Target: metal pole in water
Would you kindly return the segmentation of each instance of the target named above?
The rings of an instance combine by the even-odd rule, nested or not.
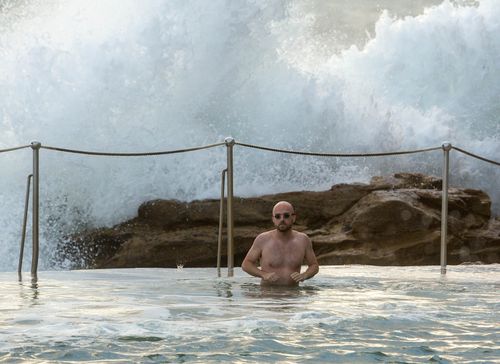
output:
[[[224,208],[225,186],[225,174],[227,173],[227,169],[222,170],[221,179],[221,195],[220,200],[219,223],[218,240],[217,257],[217,273],[218,277],[221,277],[221,258],[222,236],[223,222],[224,212]]]
[[[227,149],[227,217],[227,248],[228,270],[228,277],[232,277],[234,274],[234,253],[233,230],[234,225],[233,220],[233,147],[236,141],[231,137],[226,137],[225,142]]]
[[[33,176],[31,173],[27,178],[25,201],[24,215],[23,219],[22,234],[20,246],[20,251],[18,267],[18,275],[21,279],[24,252],[25,240],[26,236],[26,232],[28,213],[29,204],[30,188],[31,180]]]
[[[39,151],[41,147],[41,143],[36,141],[31,143],[31,147],[33,150],[33,189],[32,210],[33,208],[32,217],[32,243],[33,247],[32,252],[32,258],[31,273],[32,277],[36,277],[37,275],[38,260],[39,254]]]
[[[449,153],[452,148],[451,143],[447,142],[442,143],[442,148],[444,153],[444,157],[442,187],[442,201],[441,224],[441,251],[440,255],[441,271],[441,275],[446,275],[447,253],[447,237],[448,215],[448,188],[449,166]]]

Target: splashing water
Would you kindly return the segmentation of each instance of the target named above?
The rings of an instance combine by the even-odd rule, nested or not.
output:
[[[236,1],[105,1],[2,1],[0,7],[0,149],[27,144],[34,140],[53,146],[98,151],[131,152],[168,150],[219,142],[229,135],[242,142],[318,152],[375,152],[438,146],[445,140],[496,161],[500,153],[500,37],[500,6],[493,0],[463,3],[432,1],[411,2],[385,1],[380,8],[365,2],[279,1],[240,0]],[[72,232],[90,226],[110,225],[134,216],[140,203],[155,198],[197,199],[218,196],[220,172],[225,166],[225,147],[179,155],[142,158],[87,157],[41,150],[41,268],[54,268],[54,242]],[[325,189],[337,182],[367,181],[371,175],[407,171],[441,174],[441,153],[380,159],[328,159],[287,156],[235,147],[235,194],[254,195],[288,190]],[[31,167],[31,150],[0,154],[0,204],[0,270],[14,270],[17,259],[26,177]],[[491,196],[498,214],[500,169],[453,152],[452,157],[451,184],[485,189]]]

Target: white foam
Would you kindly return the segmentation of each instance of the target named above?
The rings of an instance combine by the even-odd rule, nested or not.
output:
[[[0,41],[0,128],[0,148],[22,145],[36,139],[47,145],[88,150],[127,152],[168,150],[218,142],[230,134],[240,141],[282,148],[330,152],[373,152],[438,146],[445,140],[494,160],[500,153],[498,113],[500,38],[500,9],[493,0],[482,0],[478,6],[454,6],[447,2],[410,17],[393,17],[389,12],[380,17],[369,40],[360,40],[338,28],[338,13],[317,2],[298,1],[291,4],[261,1],[149,1],[139,6],[133,1],[107,2],[29,2],[1,14]],[[219,196],[220,171],[226,166],[224,147],[183,155],[131,159],[84,157],[41,150],[41,227],[42,235],[41,268],[54,265],[55,244],[62,236],[87,226],[111,225],[135,216],[137,207],[145,200],[159,198],[196,199]],[[336,160],[285,156],[237,147],[235,151],[235,194],[254,195],[288,190],[325,189],[337,182],[366,181],[371,175],[404,170],[440,174],[441,153],[412,158]],[[22,217],[25,179],[31,168],[31,150],[24,150],[0,155],[0,202],[4,208],[0,216],[0,270],[15,270]],[[452,161],[452,183],[485,189],[492,195],[498,212],[500,170],[454,153]]]

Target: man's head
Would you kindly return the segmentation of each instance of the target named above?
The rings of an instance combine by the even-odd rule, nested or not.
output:
[[[279,201],[274,207],[272,213],[272,219],[275,226],[277,230],[281,232],[285,232],[291,229],[294,222],[296,218],[293,206],[289,202],[283,201]]]

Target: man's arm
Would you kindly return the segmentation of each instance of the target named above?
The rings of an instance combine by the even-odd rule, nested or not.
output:
[[[257,263],[262,253],[262,248],[263,240],[260,234],[254,241],[251,247],[243,261],[241,268],[247,273],[253,276],[261,278],[266,281],[275,282],[279,277],[273,272],[270,273],[258,268]]]
[[[306,236],[307,241],[306,243],[305,260],[309,267],[302,273],[295,272],[290,275],[293,280],[297,282],[300,282],[311,278],[317,274],[319,270],[319,265],[313,249],[312,247],[312,243],[309,237]]]
[[[257,243],[257,239],[256,239],[247,254],[243,261],[242,266],[241,266],[244,271],[249,274],[256,277],[262,277],[262,271],[257,267],[257,262],[260,257],[261,253],[261,249],[259,247]]]

